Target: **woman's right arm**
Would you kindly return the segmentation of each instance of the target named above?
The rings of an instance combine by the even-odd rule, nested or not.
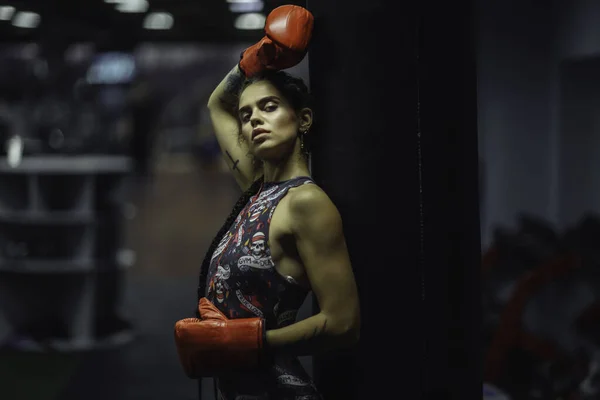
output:
[[[245,78],[237,64],[218,85],[212,93],[207,104],[211,121],[223,156],[234,176],[237,183],[243,191],[250,187],[260,172],[260,165],[255,165],[249,151],[247,144],[239,137],[240,133],[239,119],[237,113],[237,96]]]

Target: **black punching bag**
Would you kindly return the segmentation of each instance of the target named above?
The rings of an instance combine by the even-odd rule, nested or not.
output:
[[[347,242],[359,289],[362,319],[361,339],[357,348],[314,357],[314,377],[326,400],[345,399],[482,399],[481,365],[479,270],[480,260],[476,94],[472,11],[470,2],[420,1],[415,8],[397,9],[403,3],[395,1],[307,1],[307,8],[315,15],[315,28],[309,56],[310,85],[315,98],[315,121],[312,136],[312,173],[316,181],[330,196],[342,214]]]

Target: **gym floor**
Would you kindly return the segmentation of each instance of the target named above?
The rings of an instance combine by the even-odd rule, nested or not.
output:
[[[217,166],[210,168],[190,167],[190,163],[169,162],[169,168],[158,168],[152,186],[145,189],[143,193],[134,193],[133,201],[138,213],[128,222],[126,246],[136,251],[136,265],[127,273],[122,302],[122,316],[132,324],[136,335],[135,340],[116,349],[80,354],[56,354],[0,352],[0,400],[112,400],[197,399],[197,383],[185,376],[179,364],[173,342],[173,325],[176,320],[192,315],[196,294],[198,268],[210,242],[239,195],[238,190],[228,174]],[[212,393],[210,385],[204,385],[207,392]]]

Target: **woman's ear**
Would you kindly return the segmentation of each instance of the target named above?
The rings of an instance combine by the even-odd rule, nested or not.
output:
[[[312,125],[313,119],[313,114],[311,109],[309,108],[303,108],[299,113],[299,123],[300,121],[299,127],[300,131],[305,132],[309,130]]]

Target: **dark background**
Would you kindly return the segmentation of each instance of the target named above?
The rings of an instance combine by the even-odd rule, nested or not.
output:
[[[238,61],[240,52],[262,36],[262,30],[236,30],[235,20],[241,13],[231,11],[226,0],[148,0],[148,9],[141,13],[123,13],[101,0],[75,1],[5,1],[17,11],[31,11],[40,14],[40,25],[32,29],[15,27],[10,20],[0,20],[0,151],[5,158],[7,142],[16,135],[23,140],[25,157],[125,157],[131,160],[131,170],[96,180],[98,219],[115,222],[100,229],[97,259],[121,252],[121,258],[135,256],[130,269],[96,276],[100,293],[93,314],[105,347],[89,353],[40,348],[39,343],[64,328],[55,318],[52,333],[20,320],[37,319],[46,312],[21,300],[24,292],[45,299],[59,297],[68,278],[0,269],[0,398],[9,400],[126,399],[197,399],[197,385],[182,374],[172,343],[172,323],[192,312],[198,268],[205,250],[240,193],[220,159],[203,106],[215,84]],[[483,310],[482,361],[485,399],[600,399],[597,248],[600,201],[599,165],[600,153],[600,3],[591,0],[555,1],[478,0],[472,3],[475,70],[463,69],[476,83],[476,119],[477,131]],[[321,109],[340,99],[335,118],[344,118],[344,101],[352,96],[352,82],[364,93],[411,87],[415,53],[407,53],[411,16],[379,1],[347,3],[346,10],[309,4],[323,23],[314,60],[309,57],[291,71],[314,83],[322,95],[330,87],[331,95],[321,97]],[[440,20],[433,2],[427,13],[429,50],[424,51],[443,77],[429,92],[439,91],[451,114],[469,101],[448,82],[462,79],[461,64],[466,60],[452,53],[446,38],[464,18]],[[361,251],[360,226],[371,223],[353,212],[361,193],[342,192],[344,168],[323,161],[323,152],[344,158],[347,150],[323,139],[317,151],[315,176],[333,194],[353,232],[349,241],[362,264],[374,250]],[[24,203],[18,196],[28,184],[4,170],[0,175],[0,256],[16,258],[26,237],[16,240],[24,214],[10,214]],[[86,77],[98,54],[123,54],[122,65],[134,59],[136,73],[119,84],[95,84]],[[40,189],[41,197],[65,204],[82,193],[84,183],[55,178]],[[143,29],[144,18],[153,11],[172,13],[173,28],[165,31]],[[385,291],[385,272],[358,273],[375,305],[379,284]],[[364,114],[359,124],[396,135],[392,119],[373,124]],[[441,99],[426,118],[430,130],[441,129],[434,116],[445,115]],[[393,168],[392,160],[383,161],[372,151],[373,170]],[[394,363],[393,374],[402,382],[403,370],[412,366],[375,354]],[[281,4],[306,4],[302,2],[263,1],[262,15]],[[379,63],[382,74],[370,80],[360,72]],[[450,236],[468,235],[466,226],[454,220]],[[456,282],[451,269],[432,288]],[[379,366],[362,365],[372,385]],[[66,309],[83,301],[75,294],[60,304]],[[378,26],[373,16],[386,14],[379,25],[396,23],[406,29]],[[391,60],[399,48],[406,63],[398,67]],[[308,298],[300,317],[309,316],[313,306]],[[401,399],[406,381],[393,386]],[[344,43],[345,28],[349,37],[369,38]],[[211,399],[211,381],[206,381],[203,390]],[[353,376],[348,387],[359,386],[360,376]],[[335,81],[335,67],[348,82]],[[398,322],[410,327],[412,313]],[[312,357],[302,360],[314,374]],[[396,34],[406,40],[392,49]],[[432,377],[445,369],[431,365]],[[368,326],[380,326],[367,314]],[[388,181],[381,190],[397,189]],[[376,359],[361,355],[353,362]],[[372,104],[367,109],[376,114],[380,109]],[[398,240],[416,240],[398,234]],[[434,142],[426,144],[434,155]],[[385,205],[393,208],[393,196]]]

